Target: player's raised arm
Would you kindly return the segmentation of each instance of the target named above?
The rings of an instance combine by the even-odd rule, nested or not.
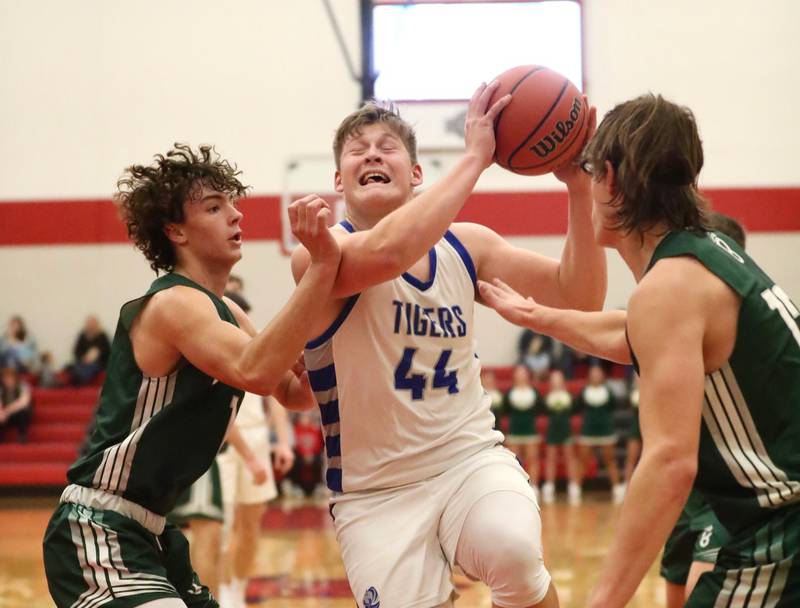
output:
[[[600,310],[605,299],[607,282],[606,258],[602,247],[595,241],[592,216],[591,178],[580,169],[576,159],[554,171],[557,178],[566,184],[569,198],[568,225],[567,237],[560,261],[531,251],[513,246],[492,230],[484,226],[464,223],[454,225],[453,231],[464,243],[472,255],[479,278],[488,281],[499,278],[511,286],[514,290],[547,306],[583,310]],[[589,112],[589,126],[587,130],[587,142],[594,132],[597,112],[592,106]]]
[[[478,281],[479,292],[483,302],[497,311],[503,318],[512,323],[552,337],[579,351],[608,360],[626,364],[632,363],[625,333],[627,312],[619,310],[588,312],[548,307],[539,304],[531,297],[525,298],[499,279],[495,279],[493,283]]]
[[[394,210],[382,217],[377,210],[364,209],[355,233],[341,236],[342,260],[333,293],[335,297],[344,297],[398,276],[424,255],[444,234],[472,191],[480,175],[492,162],[495,146],[493,121],[511,98],[506,95],[489,107],[490,98],[497,87],[496,82],[478,88],[469,103],[465,127],[465,152],[448,174],[419,196],[413,196],[413,187],[422,184],[422,170],[415,160],[408,164],[410,153],[399,136],[388,128],[383,132],[367,132],[366,128],[354,130],[342,146],[339,170],[336,175],[337,190],[344,193],[350,207],[358,206],[358,199],[368,199],[373,206],[391,205]],[[301,276],[309,258],[301,247],[293,255],[293,267],[296,277]],[[302,217],[306,206],[313,204],[319,199],[312,195],[294,202],[290,208]],[[378,191],[382,188],[387,191],[385,195]]]
[[[266,327],[252,338],[246,331],[220,319],[211,300],[200,291],[186,287],[178,287],[157,293],[141,315],[149,335],[157,335],[199,369],[227,384],[260,394],[269,394],[285,379],[287,370],[294,364],[304,344],[313,334],[306,319],[314,317],[330,295],[339,262],[340,250],[326,224],[329,210],[326,204],[317,204],[308,209],[302,221],[296,217],[292,218],[292,231],[309,252],[310,263],[307,271],[286,304]]]

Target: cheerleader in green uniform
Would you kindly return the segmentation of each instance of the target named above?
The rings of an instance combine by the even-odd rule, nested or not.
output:
[[[540,396],[532,385],[530,371],[523,365],[518,365],[514,368],[513,379],[513,386],[505,395],[504,409],[509,413],[509,430],[506,440],[507,445],[513,451],[528,473],[532,487],[538,488],[539,474],[539,463],[538,450],[540,439],[536,430],[536,420],[537,408],[540,404]]]
[[[615,457],[614,451],[617,438],[614,432],[613,420],[614,396],[607,384],[604,371],[600,366],[592,366],[589,371],[588,383],[578,397],[579,404],[583,412],[583,419],[579,444],[579,455],[580,459],[579,474],[579,479],[582,480],[593,447],[599,447],[601,457],[607,469],[612,488],[614,502],[620,504],[624,496],[624,488],[620,483],[619,472]]]
[[[559,451],[562,453],[569,481],[568,490],[568,496],[571,503],[575,502],[581,495],[577,481],[570,425],[570,418],[572,414],[572,397],[566,388],[563,372],[554,369],[550,375],[550,389],[544,401],[548,417],[548,424],[546,436],[546,445],[545,470],[546,480],[542,487],[542,501],[547,504],[553,503],[555,496],[556,465]]]

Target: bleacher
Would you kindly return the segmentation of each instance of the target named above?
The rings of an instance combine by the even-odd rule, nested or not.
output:
[[[99,387],[93,386],[84,388],[63,388],[53,389],[33,388],[32,412],[33,416],[26,443],[18,443],[14,430],[7,430],[4,442],[0,444],[0,486],[64,486],[66,481],[66,471],[77,455],[78,449],[83,440],[99,394]]]

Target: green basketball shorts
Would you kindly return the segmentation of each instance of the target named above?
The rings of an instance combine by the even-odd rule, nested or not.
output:
[[[773,608],[792,608],[800,606],[800,505],[795,505],[778,511],[767,521],[751,527],[724,545],[718,554],[714,570],[703,574],[686,604],[688,608],[699,608],[707,606],[730,606],[738,608],[752,608],[766,606]]]
[[[162,598],[180,598],[191,608],[218,608],[217,603],[200,583],[191,567],[188,542],[179,529],[153,514],[116,496],[111,496],[123,505],[133,506],[127,513],[137,515],[140,510],[150,515],[149,519],[139,517],[148,527],[130,516],[121,514],[118,510],[103,509],[71,502],[62,502],[51,518],[44,537],[44,565],[50,593],[58,608],[132,608],[146,602]],[[86,495],[98,492],[84,488]]]

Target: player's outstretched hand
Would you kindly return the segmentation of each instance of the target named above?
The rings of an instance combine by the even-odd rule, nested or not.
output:
[[[494,279],[492,283],[478,280],[478,288],[482,301],[487,305],[495,309],[506,320],[517,325],[536,329],[536,310],[542,308],[531,297],[525,298],[509,286],[499,279]]]
[[[288,208],[291,230],[294,236],[309,252],[312,264],[329,265],[338,266],[341,254],[340,246],[331,233],[328,223],[332,213],[329,204],[319,196],[313,194],[294,201]]]
[[[570,161],[555,169],[553,173],[556,178],[568,186],[581,185],[588,186],[592,177],[582,171],[580,166],[583,150],[595,133],[597,124],[597,111],[595,106],[588,106],[588,100],[584,94],[583,99],[588,108],[588,126],[584,140],[580,145],[579,150]]]
[[[511,99],[511,94],[502,97],[489,106],[492,96],[499,86],[499,81],[494,81],[488,85],[482,83],[477,89],[469,102],[465,124],[465,144],[467,153],[475,154],[481,161],[483,168],[487,167],[493,162],[495,150],[495,139],[494,126],[495,120],[501,111],[507,106]]]

